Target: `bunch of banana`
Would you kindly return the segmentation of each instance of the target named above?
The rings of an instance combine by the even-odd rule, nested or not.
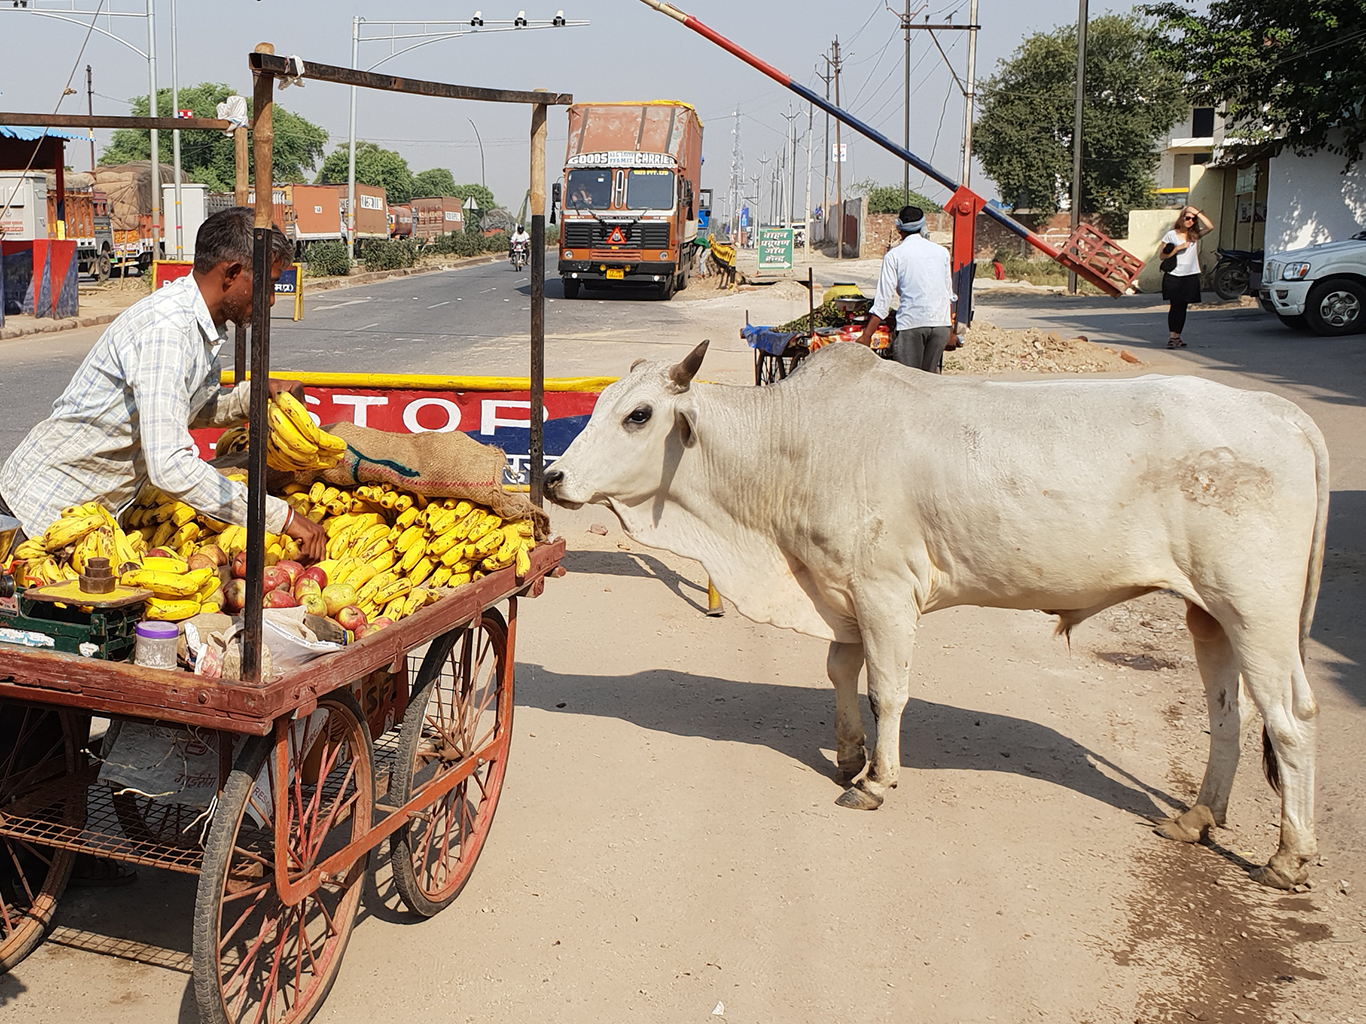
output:
[[[295,539],[284,534],[266,533],[265,563],[268,567],[282,560],[298,560],[301,554],[300,545]],[[247,548],[247,532],[245,527],[228,525],[223,527],[217,538],[218,545],[227,555],[230,561]]]
[[[345,441],[317,427],[301,402],[285,391],[275,396],[268,409],[269,431],[267,442],[267,464],[274,469],[293,472],[326,469],[335,465],[346,450]]]
[[[227,428],[217,439],[214,448],[215,458],[248,450],[248,435],[249,429],[246,423]]]
[[[25,577],[32,583],[51,583],[76,578],[85,571],[89,558],[106,557],[116,569],[126,564],[137,562],[141,556],[141,537],[129,537],[119,526],[113,515],[98,502],[93,501],[77,506],[71,506],[63,510],[57,521],[50,525],[41,538],[28,538],[15,549],[13,559],[26,563]]]
[[[190,569],[182,559],[163,557],[149,557],[144,559],[141,567],[124,572],[120,577],[120,583],[125,586],[142,588],[152,591],[153,597],[148,600],[144,613],[147,619],[178,621],[203,613],[221,611],[221,581],[217,570],[213,568]]]

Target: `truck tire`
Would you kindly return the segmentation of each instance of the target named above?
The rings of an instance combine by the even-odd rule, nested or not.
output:
[[[108,253],[102,253],[96,258],[94,269],[94,275],[97,281],[101,283],[107,282],[111,275],[111,262]]]
[[[1249,275],[1246,266],[1229,263],[1224,263],[1215,267],[1213,275],[1213,289],[1223,300],[1234,300],[1246,293],[1249,282]]]
[[[1366,285],[1349,278],[1337,278],[1323,281],[1314,286],[1309,293],[1306,303],[1305,316],[1307,323],[1314,332],[1322,336],[1341,336],[1366,330]]]
[[[677,284],[677,276],[670,275],[666,280],[660,283],[657,287],[657,297],[659,301],[670,301],[675,293]]]
[[[564,296],[567,299],[575,299],[579,296],[580,290],[580,283],[576,280],[568,279],[562,279]]]

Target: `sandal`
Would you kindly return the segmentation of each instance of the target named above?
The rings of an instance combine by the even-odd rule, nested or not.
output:
[[[68,885],[79,887],[110,887],[128,884],[137,879],[137,871],[117,861],[88,854],[77,854]]]
[[[1178,336],[1170,338],[1167,344],[1168,349],[1184,348],[1189,346]]]

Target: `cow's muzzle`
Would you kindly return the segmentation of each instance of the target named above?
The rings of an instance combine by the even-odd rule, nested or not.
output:
[[[561,470],[552,468],[547,471],[543,478],[543,489],[545,496],[558,505],[570,509],[576,509],[582,506],[582,503],[565,500],[557,493],[565,478],[565,474]]]

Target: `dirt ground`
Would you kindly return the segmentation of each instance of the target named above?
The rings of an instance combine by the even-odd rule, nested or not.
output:
[[[1260,746],[1249,740],[1226,827],[1205,846],[1182,846],[1154,836],[1148,818],[1185,808],[1198,789],[1207,742],[1204,700],[1177,598],[1158,593],[1102,613],[1062,639],[1044,613],[956,608],[925,617],[918,635],[899,787],[876,813],[838,809],[833,762],[833,693],[824,675],[824,643],[750,622],[735,613],[706,618],[706,580],[697,564],[632,543],[603,508],[553,513],[569,545],[568,575],[520,608],[514,751],[496,823],[474,878],[454,906],[426,921],[397,906],[383,857],[337,984],[317,1020],[359,1024],[379,1017],[441,1021],[693,1022],[1071,1022],[1075,1024],[1349,1024],[1366,1019],[1366,799],[1361,795],[1359,665],[1340,650],[1361,611],[1326,600],[1320,617],[1334,632],[1309,642],[1307,669],[1320,703],[1319,859],[1306,892],[1280,893],[1255,886],[1246,873],[1275,849],[1279,804],[1260,774]],[[188,973],[194,878],[146,870],[131,887],[69,890],[54,938],[0,983],[0,1021],[55,1024],[81,1019],[119,1024],[196,1020]],[[703,375],[744,382],[749,356],[734,334],[746,307],[756,323],[790,317],[795,297],[741,293],[686,305],[687,323],[652,338],[648,354],[681,353],[701,335],[719,339]],[[1325,578],[1349,581],[1363,569],[1359,553],[1331,546]],[[1121,363],[1122,372],[1183,372],[1167,353],[1146,350],[1147,367]],[[624,336],[596,354],[617,361],[631,346]]]

